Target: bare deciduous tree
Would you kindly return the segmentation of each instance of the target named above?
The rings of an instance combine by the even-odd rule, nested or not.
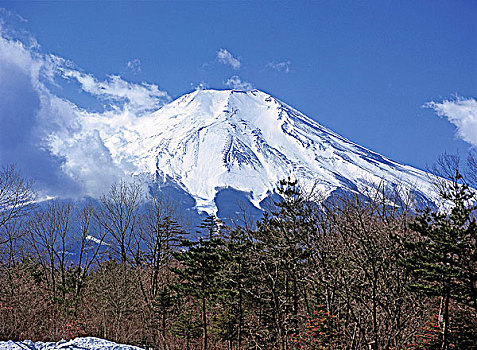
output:
[[[104,242],[105,235],[104,231],[98,230],[93,237],[92,232],[94,228],[94,210],[92,206],[88,205],[75,214],[78,218],[77,237],[74,238],[78,246],[75,250],[78,255],[78,259],[73,270],[74,276],[74,312],[76,313],[79,300],[82,291],[87,277],[93,264],[99,256],[100,251]]]
[[[474,152],[470,152],[467,160],[468,166],[467,176],[470,184],[475,188],[477,187],[477,154]]]
[[[100,225],[110,238],[112,242],[111,248],[119,257],[122,264],[127,263],[131,258],[132,245],[135,241],[135,237],[138,221],[138,210],[141,202],[142,194],[140,185],[136,183],[129,183],[122,181],[112,186],[110,192],[105,195],[101,198],[101,205],[96,214]]]
[[[70,256],[72,248],[72,234],[71,230],[72,212],[72,206],[69,204],[62,204],[55,201],[48,204],[47,208],[36,211],[29,225],[31,243],[36,254],[37,261],[41,264],[51,296],[55,301],[60,295],[64,300],[66,293],[66,280],[67,270],[70,266]]]
[[[318,259],[322,272],[319,276],[318,284],[324,284],[327,307],[345,322],[346,336],[352,348],[367,346],[371,349],[388,349],[405,347],[409,321],[413,315],[412,303],[414,298],[405,290],[410,278],[404,268],[399,265],[401,250],[398,237],[404,237],[407,233],[408,213],[405,206],[401,206],[399,211],[394,207],[400,200],[385,195],[386,191],[378,187],[375,194],[365,198],[357,195],[342,199],[327,208],[327,226],[320,244],[321,250]]]
[[[11,221],[19,219],[28,214],[34,207],[33,203],[35,198],[35,195],[32,189],[32,184],[21,177],[12,164],[11,166],[5,167],[3,169],[0,173],[0,245],[7,242],[16,237],[11,230],[6,227]]]

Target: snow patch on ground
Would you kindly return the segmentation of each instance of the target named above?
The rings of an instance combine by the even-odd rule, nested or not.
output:
[[[51,350],[62,349],[94,350],[143,350],[143,349],[135,346],[120,344],[103,339],[92,337],[83,337],[77,338],[68,341],[64,340],[57,342],[34,342],[30,340],[20,341],[6,341],[0,342],[0,350]]]

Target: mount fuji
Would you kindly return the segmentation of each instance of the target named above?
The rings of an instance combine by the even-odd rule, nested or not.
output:
[[[361,193],[372,184],[383,184],[390,189],[400,185],[411,191],[418,200],[425,203],[431,203],[437,200],[427,174],[413,167],[400,164],[352,142],[314,121],[297,110],[262,91],[212,90],[197,90],[175,100],[156,111],[141,117],[113,132],[99,131],[115,163],[129,164],[131,174],[152,176],[159,187],[172,186],[188,194],[193,200],[196,210],[217,213],[221,192],[228,191],[243,194],[256,209],[260,209],[264,200],[274,193],[280,180],[289,177],[296,178],[304,188],[312,186],[326,197],[338,191]]]

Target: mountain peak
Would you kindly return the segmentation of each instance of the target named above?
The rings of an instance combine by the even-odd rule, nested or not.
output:
[[[197,89],[178,98],[171,103],[173,104],[175,103],[181,105],[187,104],[195,100],[199,103],[206,104],[210,104],[221,103],[227,101],[232,98],[240,96],[240,97],[252,99],[262,98],[263,99],[273,99],[270,95],[262,91],[256,89],[248,91],[245,91],[233,89]]]

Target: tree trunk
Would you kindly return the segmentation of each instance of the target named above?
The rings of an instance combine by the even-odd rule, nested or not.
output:
[[[241,350],[241,346],[242,330],[243,317],[242,302],[242,290],[240,286],[239,289],[239,320],[237,336],[237,350]]]
[[[440,348],[443,350],[448,350],[449,346],[449,338],[448,340],[449,334],[449,308],[450,292],[450,288],[449,284],[447,284],[446,289],[443,314],[443,319],[444,323],[442,347]]]
[[[205,294],[202,298],[202,308],[203,328],[203,350],[207,350],[208,349],[207,345],[208,347],[207,340],[208,342],[207,331],[207,324],[206,305],[206,299]]]

